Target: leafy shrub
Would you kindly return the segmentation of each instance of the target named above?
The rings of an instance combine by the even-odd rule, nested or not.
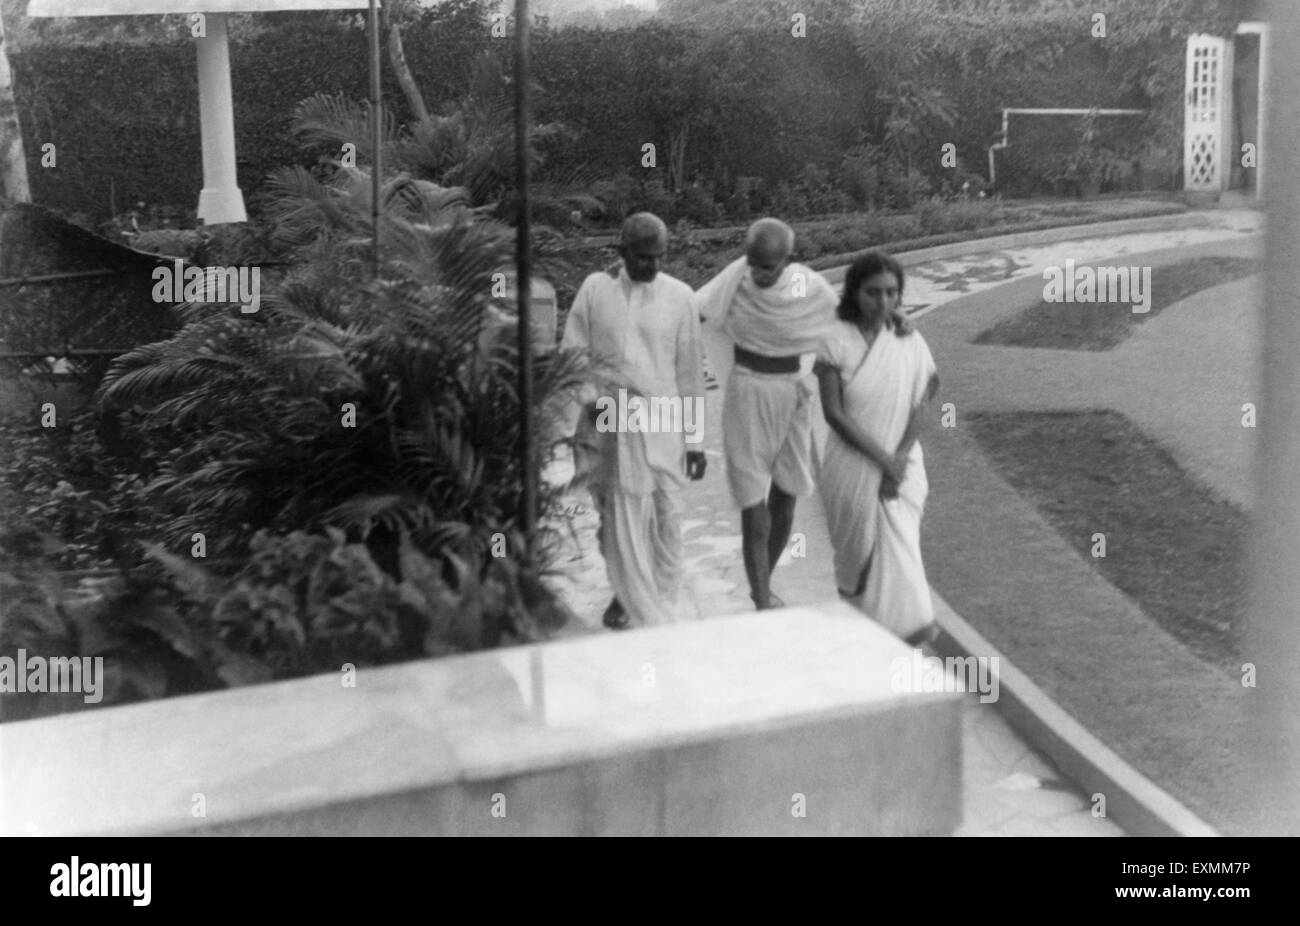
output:
[[[339,670],[345,662],[360,667],[536,640],[563,623],[563,611],[535,577],[507,559],[494,560],[483,572],[451,556],[444,564],[423,555],[403,537],[396,577],[380,567],[364,544],[349,543],[342,531],[328,528],[324,535],[296,531],[278,538],[261,531],[252,541],[252,555],[232,578],[223,578],[189,560],[152,546],[148,554],[162,567],[149,577],[122,575],[73,591],[41,563],[46,540],[7,531],[0,543],[11,554],[0,574],[0,652],[48,656],[104,658],[102,706]],[[82,695],[0,693],[0,720],[23,719],[86,707]]]
[[[58,538],[45,565],[58,570],[103,571],[136,568],[144,559],[133,541],[146,537],[156,525],[149,482],[156,473],[158,457],[151,449],[112,444],[118,422],[104,422],[90,407],[60,414],[59,427],[46,429],[30,416],[12,416],[0,422],[0,438],[7,450],[0,458],[0,523],[25,534]]]
[[[840,165],[840,182],[846,194],[857,207],[871,209],[875,207],[880,190],[879,150],[870,145],[858,145],[846,152]]]
[[[741,219],[750,219],[762,206],[762,190],[764,183],[761,177],[742,175],[735,178],[734,188],[731,196],[727,201],[727,213]]]
[[[614,177],[597,181],[590,186],[590,192],[603,205],[602,216],[619,221],[631,212],[631,204],[637,193],[637,183],[624,172]]]
[[[205,243],[213,252],[242,253],[269,248],[290,267],[264,287],[259,312],[200,301],[178,307],[179,331],[117,357],[97,396],[98,405],[53,437],[19,429],[25,448],[1,474],[2,501],[22,517],[2,564],[25,557],[44,568],[118,567],[121,587],[98,599],[85,628],[68,623],[64,579],[42,580],[16,599],[28,610],[3,616],[5,631],[18,640],[46,631],[58,653],[91,653],[84,637],[96,623],[119,624],[138,642],[131,620],[147,618],[150,646],[138,656],[145,681],[121,691],[128,698],[321,671],[535,639],[561,621],[562,607],[540,580],[548,549],[541,538],[530,556],[522,534],[515,339],[490,327],[494,274],[511,267],[511,230],[468,205],[468,194],[402,173],[385,177],[381,192],[383,261],[377,278],[370,271],[370,183],[363,171],[341,166],[331,175],[286,168],[271,180],[265,206],[270,222],[252,235],[214,236]],[[549,455],[562,408],[583,374],[582,359],[561,353],[538,367],[536,380],[537,466]],[[181,556],[200,532],[208,550],[204,568]],[[162,540],[143,563],[140,540]],[[63,448],[45,459],[40,440]],[[322,137],[341,130],[317,121]],[[132,666],[135,650],[115,657]]]
[[[31,656],[103,658],[101,706],[199,691],[259,678],[256,666],[225,650],[218,640],[192,622],[178,594],[165,583],[123,575],[76,589],[68,588],[43,562],[58,546],[47,538],[34,542],[21,531],[5,531],[6,564],[0,570],[0,653],[10,657],[22,648]],[[83,694],[19,693],[0,693],[0,720],[18,720],[87,707]]]
[[[922,202],[916,207],[915,214],[925,234],[933,234],[943,231],[947,221],[947,211],[942,200],[935,197]]]
[[[187,546],[192,533],[202,532],[216,557],[240,557],[256,531],[322,530],[331,525],[358,532],[389,567],[398,534],[405,529],[422,551],[451,551],[465,561],[478,561],[497,533],[515,533],[521,492],[515,436],[518,416],[513,337],[483,342],[495,272],[510,265],[510,230],[469,210],[457,192],[401,176],[385,181],[384,278],[371,284],[367,267],[368,181],[358,170],[344,170],[325,183],[296,168],[277,175],[268,207],[279,243],[293,259],[294,270],[264,293],[260,312],[244,316],[236,308],[194,302],[181,308],[182,329],[170,340],[144,346],[117,358],[99,397],[105,409],[140,407],[148,425],[135,433],[158,457],[158,477],[151,483],[165,521],[159,536],[169,550]],[[539,370],[535,397],[543,410],[576,384],[577,358],[562,357]]]
[[[933,183],[922,171],[914,168],[905,172],[899,171],[891,171],[886,174],[883,186],[884,196],[890,206],[901,209],[908,209],[920,202],[933,191]]]
[[[343,530],[328,527],[323,535],[297,531],[279,537],[260,531],[251,541],[251,557],[235,578],[221,581],[187,560],[156,549],[152,552],[184,586],[189,597],[200,604],[212,633],[231,651],[248,657],[276,678],[336,670],[343,664],[373,665],[536,640],[563,623],[563,611],[534,578],[529,577],[507,558],[489,559],[485,569],[450,554],[438,561],[423,554],[403,534],[398,550],[396,575],[378,564],[366,544],[349,542]]]
[[[676,219],[675,210],[675,198],[672,193],[667,190],[663,181],[655,178],[642,183],[630,206],[630,212],[648,211],[656,214],[667,222],[671,222]]]
[[[978,198],[982,192],[987,196],[990,191],[987,178],[982,174],[959,167],[952,170],[945,170],[940,187],[942,197],[948,201],[973,200]]]
[[[920,225],[923,234],[930,235],[972,230],[997,223],[1001,208],[992,200],[963,200],[945,201],[936,197],[922,202],[915,210],[915,216]]]
[[[712,192],[708,187],[698,184],[692,184],[679,192],[674,210],[676,215],[698,225],[709,225],[717,222],[720,218],[720,211]]]
[[[793,181],[782,181],[766,188],[762,207],[766,213],[783,216],[788,219],[805,218],[845,211],[851,206],[851,199],[840,183],[838,176],[833,177],[830,171],[815,163],[807,163]]]

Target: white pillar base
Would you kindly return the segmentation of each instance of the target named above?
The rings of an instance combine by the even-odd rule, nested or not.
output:
[[[248,221],[242,191],[237,187],[223,189],[205,187],[201,190],[197,212],[198,219],[207,225],[243,222]]]

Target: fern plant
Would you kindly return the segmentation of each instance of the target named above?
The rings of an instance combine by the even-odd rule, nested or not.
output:
[[[269,182],[265,213],[291,269],[264,290],[257,314],[201,301],[179,306],[180,330],[168,340],[136,348],[116,359],[97,395],[103,409],[140,408],[146,421],[135,437],[156,450],[159,474],[150,486],[163,514],[160,539],[171,552],[187,551],[200,533],[210,558],[240,561],[257,533],[342,530],[366,546],[390,577],[401,578],[402,539],[437,563],[458,592],[464,580],[508,582],[512,592],[494,597],[485,624],[503,627],[484,638],[529,637],[532,611],[558,614],[540,579],[548,544],[537,544],[538,558],[527,562],[519,524],[522,479],[517,450],[519,405],[514,339],[485,328],[496,275],[510,266],[512,230],[470,205],[466,191],[401,174],[385,178],[381,191],[382,264],[377,278],[370,274],[371,184],[363,170],[344,166],[324,180],[296,167],[280,170]],[[537,369],[538,472],[561,430],[560,412],[584,375],[581,358],[563,353]]]
[[[500,60],[486,51],[473,60],[467,90],[440,113],[415,119],[408,125],[399,125],[386,107],[379,114],[382,163],[413,180],[460,189],[470,204],[503,219],[512,220],[518,207],[515,189],[515,149],[512,93]],[[560,122],[532,124],[529,133],[530,164],[534,177],[529,193],[533,214],[541,221],[561,225],[570,223],[573,213],[595,213],[602,204],[588,192],[591,178],[579,171],[562,176],[546,176],[546,149],[563,142],[569,134]],[[304,146],[330,153],[323,161],[338,167],[344,146],[372,138],[372,110],[366,102],[348,99],[344,94],[316,94],[297,104],[290,129]],[[358,161],[370,158],[369,143],[356,152]]]

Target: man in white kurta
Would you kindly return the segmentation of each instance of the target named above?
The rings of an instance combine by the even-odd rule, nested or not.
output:
[[[748,232],[745,253],[696,292],[696,306],[705,324],[716,325],[735,344],[736,362],[726,388],[723,435],[728,481],[733,499],[742,512],[743,555],[752,598],[759,610],[783,605],[770,590],[770,575],[790,537],[796,499],[812,493],[812,428],[816,391],[809,361],[834,324],[838,294],[821,275],[802,264],[789,261],[795,240],[792,228],[771,218],[757,221]]]
[[[596,448],[590,487],[601,518],[600,545],[615,598],[604,616],[604,624],[617,629],[631,623],[656,624],[674,621],[683,563],[680,490],[687,480],[703,477],[702,420],[705,390],[702,368],[699,324],[688,285],[658,270],[667,242],[667,229],[657,217],[643,212],[626,220],[619,250],[623,265],[615,277],[605,271],[588,276],[577,293],[566,324],[562,347],[587,351],[600,369],[580,424],[580,441]],[[645,415],[645,405],[662,412]],[[637,416],[637,399],[645,403]],[[666,409],[681,409],[674,414],[662,413]]]

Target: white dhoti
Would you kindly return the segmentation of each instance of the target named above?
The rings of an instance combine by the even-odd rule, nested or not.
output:
[[[733,369],[727,385],[723,431],[727,478],[734,501],[742,509],[765,502],[772,483],[792,496],[807,496],[813,489],[811,450],[812,412],[816,395],[814,378],[803,374],[766,374],[753,372],[738,364]]]
[[[817,402],[816,380],[805,371],[787,374],[757,373],[738,363],[733,369],[725,394],[723,433],[729,486],[735,503],[743,510],[766,501],[772,483],[788,494],[799,497],[813,492],[812,429]],[[739,348],[765,358],[786,358],[809,354],[816,350],[836,323],[837,293],[821,275],[801,264],[789,263],[771,286],[757,287],[745,257],[733,261],[696,293],[695,304],[702,317],[720,328]]]
[[[586,476],[600,516],[599,545],[613,593],[633,621],[644,625],[673,622],[684,570],[680,491],[685,483],[686,435],[682,429],[644,430],[611,418],[604,422],[582,419],[575,434],[575,469]],[[704,404],[698,319],[691,305],[691,289],[662,272],[652,283],[633,284],[624,274],[617,280],[595,273],[580,288],[566,326],[564,347],[588,350],[608,370],[599,399],[628,394],[654,401],[674,399]]]
[[[882,500],[879,495],[883,474],[876,462],[831,431],[818,477],[833,548],[835,572],[839,592],[888,629],[904,639],[934,621],[934,608],[921,556],[920,524],[929,487],[920,443],[912,445],[905,474],[896,499]],[[840,371],[845,412],[886,451],[899,446],[913,408],[920,404],[934,371],[934,361],[919,333],[900,338],[891,331],[881,331],[867,354],[865,341],[856,327],[845,324],[820,359]]]
[[[672,481],[656,478],[647,456],[647,445],[662,444],[674,435],[619,433],[598,433],[582,427],[578,445],[588,448],[578,456],[591,458],[579,468],[590,468],[590,490],[601,520],[597,537],[612,591],[628,613],[640,623],[651,625],[676,621],[676,603],[683,576],[682,506],[679,487]]]
[[[599,541],[611,588],[629,613],[645,624],[661,624],[675,621],[677,601],[682,579],[681,504],[675,492],[657,491],[644,496],[614,491],[592,490],[600,515]]]

